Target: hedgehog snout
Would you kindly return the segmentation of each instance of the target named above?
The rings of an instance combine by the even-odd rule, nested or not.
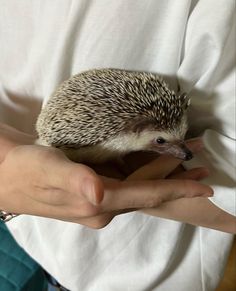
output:
[[[174,144],[173,147],[173,155],[176,156],[176,157],[186,161],[191,160],[193,158],[193,154],[190,150],[186,145],[184,142],[179,142],[181,143]]]
[[[186,148],[184,156],[184,160],[186,160],[187,161],[192,159],[193,157],[193,156],[192,152],[188,149]]]
[[[193,155],[191,151],[190,150],[186,150],[184,156],[183,160],[188,161],[192,159],[193,157]]]
[[[192,159],[193,158],[193,154],[183,141],[165,142],[162,141],[162,139],[158,139],[156,144],[153,146],[152,146],[151,150],[156,152],[160,154],[164,154],[171,155],[182,160],[183,160],[187,161]]]

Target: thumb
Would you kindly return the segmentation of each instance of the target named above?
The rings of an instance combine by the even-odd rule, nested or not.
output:
[[[96,205],[100,204],[103,199],[104,195],[104,187],[103,183],[97,174],[90,168],[84,165],[79,164],[75,164],[75,166],[73,162],[73,166],[72,164],[68,174],[69,176],[69,183],[67,191],[73,194],[77,194],[83,196],[87,200],[94,205]]]
[[[51,175],[51,179],[50,184],[54,187],[59,188],[64,191],[73,194],[84,197],[86,200],[95,205],[100,204],[103,199],[104,195],[104,186],[102,181],[98,175],[90,168],[82,164],[75,163],[71,161],[65,157],[61,156],[61,158],[54,160],[54,163],[51,163],[50,171]]]
[[[106,194],[102,203],[103,208],[107,211],[114,211],[124,209],[137,208],[144,208],[157,207],[162,203],[167,201],[185,197],[190,198],[201,196],[202,197],[208,197],[213,195],[213,190],[208,186],[197,182],[192,180],[145,180],[143,181],[133,181],[113,182],[106,185]]]

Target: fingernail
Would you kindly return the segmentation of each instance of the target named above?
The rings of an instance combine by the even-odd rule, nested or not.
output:
[[[82,190],[83,194],[88,200],[90,202],[95,205],[96,203],[97,205],[96,196],[95,189],[93,181],[90,179],[87,178],[83,180]]]

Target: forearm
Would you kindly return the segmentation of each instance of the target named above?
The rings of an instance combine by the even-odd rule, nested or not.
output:
[[[182,222],[205,227],[231,233],[236,233],[236,217],[227,213],[212,203],[209,199],[205,198],[197,198],[189,199],[184,198],[165,203],[159,207],[142,211],[147,214],[164,218],[169,219],[180,221]]]

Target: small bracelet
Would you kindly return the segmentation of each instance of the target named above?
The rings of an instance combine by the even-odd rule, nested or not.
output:
[[[2,210],[0,210],[0,221],[7,222],[11,220],[13,218],[19,215],[13,213],[9,213]]]

